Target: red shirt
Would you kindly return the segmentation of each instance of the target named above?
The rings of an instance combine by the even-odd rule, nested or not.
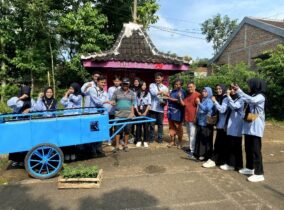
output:
[[[201,94],[197,92],[194,92],[190,94],[184,99],[185,107],[185,121],[188,122],[194,122],[196,114],[197,105],[195,101],[198,96],[200,99],[201,95]]]

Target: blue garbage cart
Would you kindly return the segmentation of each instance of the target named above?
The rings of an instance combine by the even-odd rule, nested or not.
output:
[[[52,112],[39,112],[23,114],[4,114],[0,115],[0,154],[23,152],[27,152],[25,159],[25,170],[33,177],[41,179],[45,179],[53,177],[61,170],[64,160],[64,156],[61,147],[79,145],[90,143],[108,141],[112,140],[126,125],[133,124],[154,122],[156,120],[148,117],[120,118],[110,120],[108,114],[105,109],[89,108],[82,108],[78,109],[60,110]],[[111,137],[109,131],[111,127],[117,127]]]

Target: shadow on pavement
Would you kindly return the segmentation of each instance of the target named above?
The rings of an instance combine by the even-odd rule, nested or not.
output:
[[[45,197],[41,197],[37,198],[31,196],[33,195],[29,193],[30,190],[28,186],[22,185],[10,185],[8,186],[1,186],[0,189],[0,208],[1,210],[20,209],[34,209],[49,210],[53,209],[49,206],[50,200],[43,198]]]
[[[150,195],[145,192],[137,190],[125,188],[122,189],[118,190],[116,190],[104,194],[98,199],[96,199],[89,197],[84,198],[80,199],[80,203],[78,209],[97,209],[95,210],[104,209],[140,209],[151,208],[154,206],[160,205],[157,199],[151,195]],[[168,210],[168,208],[163,208],[164,210]]]

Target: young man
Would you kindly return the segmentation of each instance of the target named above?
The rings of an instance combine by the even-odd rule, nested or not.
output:
[[[156,123],[158,126],[158,143],[162,144],[163,140],[163,125],[164,111],[164,107],[166,104],[163,98],[165,96],[169,96],[168,92],[168,88],[164,85],[162,84],[164,77],[163,79],[163,75],[160,71],[155,74],[155,83],[151,83],[149,87],[151,96],[151,108],[149,112],[149,116],[152,118],[156,119]],[[151,123],[150,124],[150,129],[149,133],[150,143],[153,143],[154,139],[155,122]]]
[[[106,80],[105,76],[99,76],[97,79],[97,83],[95,87],[93,87],[89,88],[90,101],[90,105],[91,107],[102,108],[106,108],[108,112],[110,111],[111,107],[111,102],[110,102],[108,94],[104,89],[106,85]]]
[[[106,108],[108,112],[111,110],[111,103],[108,98],[108,95],[106,91],[104,91],[104,89],[106,85],[106,79],[104,76],[100,76],[97,78],[97,82],[95,87],[90,87],[88,91],[89,91],[90,101],[90,107],[101,108]],[[105,156],[105,155],[102,149],[102,142],[97,142],[92,144],[91,143],[92,152],[98,157],[100,157]]]
[[[108,90],[108,94],[109,100],[111,100],[113,95],[115,91],[121,88],[121,78],[119,76],[115,76],[113,82],[114,85],[109,88]],[[115,106],[113,106],[110,112],[110,119],[114,119],[115,111]]]
[[[89,107],[91,106],[90,95],[89,90],[97,85],[97,81],[98,77],[102,74],[100,72],[96,71],[95,70],[92,74],[92,81],[84,83],[84,84],[81,88],[81,92],[83,93],[85,97],[84,98],[84,107]]]
[[[185,97],[185,93],[182,88],[183,82],[182,80],[178,79],[174,81],[174,90],[171,91],[170,96],[167,100],[168,100],[168,110],[169,130],[170,138],[171,138],[170,142],[168,146],[169,148],[175,145],[176,144],[175,140],[175,136],[177,136],[178,137],[177,148],[181,149],[182,144],[183,130],[184,110],[184,105],[183,101]]]
[[[129,78],[123,78],[122,83],[122,88],[119,89],[115,91],[113,95],[111,100],[113,105],[115,104],[116,106],[116,110],[115,117],[118,118],[130,118],[134,117],[134,110],[135,96],[134,92],[129,89],[130,85],[130,81]],[[131,125],[127,125],[123,130],[124,134],[124,141],[123,150],[128,153],[128,148],[127,143],[128,145],[129,134],[131,130]],[[119,148],[120,133],[115,136],[116,147],[115,145],[113,152],[118,152]]]
[[[189,156],[190,158],[194,158],[193,154],[195,149],[196,135],[196,124],[195,126],[196,121],[197,109],[197,104],[196,102],[197,98],[201,98],[201,94],[196,91],[196,87],[194,83],[195,82],[189,82],[187,85],[187,90],[188,94],[186,98],[182,101],[181,102],[185,107],[185,119],[187,131],[189,139],[189,145],[190,151]]]

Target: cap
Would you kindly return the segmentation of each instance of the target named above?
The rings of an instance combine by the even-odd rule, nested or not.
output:
[[[123,84],[130,84],[130,82],[129,78],[123,78],[122,83]]]

